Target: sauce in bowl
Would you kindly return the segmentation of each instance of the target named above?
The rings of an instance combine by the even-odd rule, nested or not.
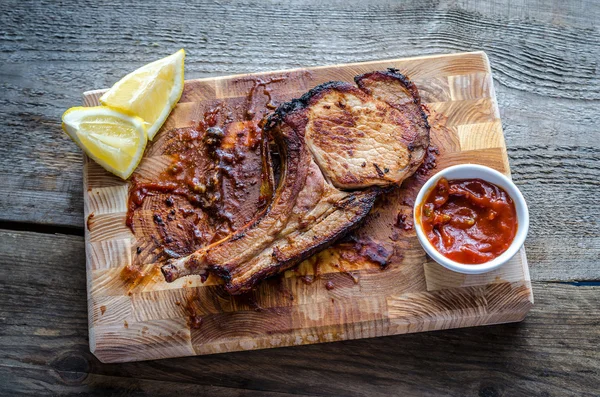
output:
[[[514,202],[507,192],[499,186],[480,179],[465,179],[449,180],[441,178],[426,196],[421,206],[421,222],[424,233],[431,244],[444,256],[454,261],[464,264],[481,264],[490,261],[499,256],[509,248],[516,235],[518,227],[517,216]]]

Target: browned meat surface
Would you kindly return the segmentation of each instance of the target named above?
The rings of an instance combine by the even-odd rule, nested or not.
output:
[[[171,260],[161,268],[167,282],[191,274],[204,274],[210,270],[223,278],[230,294],[241,293],[251,288],[260,280],[289,268],[336,241],[359,223],[368,213],[383,187],[400,183],[414,172],[422,161],[429,142],[429,127],[415,86],[395,70],[375,72],[355,77],[358,87],[348,83],[332,82],[318,86],[299,98],[280,106],[266,121],[265,128],[278,146],[281,159],[281,170],[278,185],[266,210],[246,226],[222,240],[197,251],[186,257]]]
[[[268,174],[270,169],[267,142],[262,136],[262,131],[253,120],[227,122],[227,112],[217,107],[207,112],[203,120],[195,126],[170,130],[152,149],[157,151],[162,157],[153,157],[172,161],[153,165],[152,172],[145,172],[150,168],[142,166],[132,179],[129,199],[128,224],[136,234],[139,251],[134,258],[140,261],[151,261],[157,252],[160,259],[189,255],[198,249],[219,241],[243,227],[265,208],[272,194],[272,178]]]
[[[406,147],[408,158],[403,157],[407,162],[405,168],[398,171],[393,181],[398,184],[414,173],[423,161],[430,142],[430,128],[428,124],[427,117],[421,106],[421,102],[417,87],[407,78],[392,68],[385,72],[376,72],[368,73],[355,77],[355,81],[361,90],[377,99],[386,103],[402,115],[394,119],[402,125],[391,133],[401,144],[400,152]]]

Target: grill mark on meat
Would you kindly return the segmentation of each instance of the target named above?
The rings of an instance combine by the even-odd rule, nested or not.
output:
[[[358,225],[371,209],[377,196],[388,186],[400,183],[414,172],[421,163],[429,142],[429,128],[416,86],[396,70],[368,73],[355,78],[357,86],[342,82],[329,82],[316,87],[299,98],[279,106],[265,121],[264,127],[275,143],[280,156],[280,175],[277,187],[263,213],[244,228],[216,243],[195,252],[188,257],[169,260],[162,268],[165,279],[169,282],[186,275],[213,272],[225,280],[227,290],[232,294],[240,294],[252,288],[258,281],[287,269],[337,241]],[[383,267],[389,258],[389,252],[374,249],[369,245],[362,245],[357,249]],[[369,159],[374,168],[364,167]]]

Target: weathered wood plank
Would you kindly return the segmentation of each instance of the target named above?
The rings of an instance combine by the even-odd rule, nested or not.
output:
[[[0,128],[3,144],[0,149],[0,220],[82,227],[81,154],[60,130],[59,116],[68,107],[79,104],[81,92],[87,89],[108,87],[120,77],[144,63],[184,46],[188,51],[186,65],[187,77],[191,78],[288,68],[483,49],[489,54],[512,165],[517,169],[522,150],[529,150],[523,161],[550,155],[559,147],[576,156],[599,147],[597,101],[600,97],[600,77],[595,73],[600,52],[600,33],[595,22],[600,14],[600,5],[593,0],[577,2],[577,6],[556,0],[541,7],[531,7],[524,1],[483,3],[470,1],[429,3],[417,1],[398,4],[390,1],[331,3],[326,2],[221,4],[216,2],[185,6],[185,12],[165,3],[129,4],[127,13],[119,12],[120,4],[109,1],[93,7],[70,4],[48,6],[38,2],[2,1],[0,48],[0,116],[5,121]],[[539,208],[543,211],[558,206],[584,223],[582,228],[598,233],[600,226],[586,219],[583,211],[570,201],[548,196]],[[541,168],[514,175],[519,184],[524,173],[536,178],[563,172],[565,166],[541,164]],[[590,199],[597,185],[583,179],[574,187],[573,198]],[[105,34],[105,20],[120,28],[118,34]],[[198,23],[181,23],[182,14],[193,16]],[[596,157],[588,163],[597,170],[599,161]],[[535,186],[533,196],[538,198],[541,187]],[[130,15],[139,15],[135,22]]]
[[[82,90],[106,87],[134,68],[183,46],[188,50],[187,77],[191,78],[427,54],[485,49],[489,56],[514,179],[528,197],[533,223],[526,246],[533,280],[598,280],[598,191],[598,158],[585,157],[599,150],[598,105],[600,78],[598,74],[600,3],[590,0],[571,2],[555,0],[541,4],[521,0],[485,2],[467,0],[430,2],[378,2],[216,3],[180,6],[164,2],[128,4],[129,12],[121,13],[121,3],[84,4],[21,2],[13,0],[0,3],[0,169],[0,221],[32,222],[83,228],[80,153],[60,131],[59,116],[67,107],[78,104]],[[598,288],[535,283],[536,305],[524,324],[406,336],[209,357],[112,366],[98,366],[116,375],[139,372],[145,379],[174,374],[183,382],[233,381],[251,386],[264,379],[302,391],[309,387],[316,394],[330,394],[329,377],[334,376],[337,394],[366,394],[371,390],[411,394],[488,395],[586,395],[597,394],[599,358],[588,356],[598,350],[597,323],[582,325],[580,315],[598,306]],[[62,352],[87,352],[83,238],[15,233],[10,239],[0,238],[3,265],[2,290],[16,284],[1,296],[0,345],[13,348],[8,360],[18,360],[19,365],[47,365]],[[112,377],[103,392],[128,394],[130,378],[111,389]],[[556,152],[569,152],[573,159],[586,158],[582,162],[567,160],[552,161]],[[529,357],[513,353],[514,344],[528,348]],[[106,34],[107,21],[120,28],[116,34]],[[27,251],[7,250],[9,246],[26,245]],[[362,356],[361,367],[345,363]],[[205,376],[200,366],[217,368]],[[424,383],[433,385],[427,391],[417,388]],[[324,369],[318,362],[323,356],[327,362]],[[2,351],[0,361],[4,366],[7,356]],[[177,391],[173,382],[165,392]],[[188,391],[199,393],[206,385]],[[58,383],[54,370],[47,372]],[[13,282],[13,268],[20,275]],[[338,372],[352,373],[343,379]],[[560,309],[569,304],[568,314]],[[31,373],[21,376],[39,379]],[[26,389],[28,395],[40,389]]]
[[[600,380],[600,353],[597,348],[600,341],[600,317],[597,312],[600,301],[600,287],[538,282],[533,283],[536,303],[523,323],[389,337],[307,346],[148,362],[102,365],[89,351],[83,237],[0,231],[0,247],[3,254],[0,265],[5,269],[0,280],[0,394],[70,394],[93,391],[111,393],[160,394],[166,391],[212,395],[270,395],[285,394],[380,396],[393,394],[424,395],[540,395],[594,395]]]
[[[276,392],[224,386],[214,386],[206,384],[198,384],[165,380],[139,379],[134,379],[117,375],[113,376],[83,372],[72,369],[74,363],[67,360],[63,363],[64,369],[27,368],[4,366],[0,365],[0,392],[12,396],[57,396],[100,396],[115,395],[138,396],[161,396],[178,394],[183,395],[206,396],[267,397],[287,397],[308,396],[308,394]]]

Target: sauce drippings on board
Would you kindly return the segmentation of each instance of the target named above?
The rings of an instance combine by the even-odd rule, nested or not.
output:
[[[427,196],[422,204],[421,211],[423,229],[428,239],[441,254],[450,259],[463,264],[479,264],[487,262],[497,257],[507,250],[514,238],[518,227],[515,206],[511,197],[500,187],[480,179],[448,180],[441,178]]]

